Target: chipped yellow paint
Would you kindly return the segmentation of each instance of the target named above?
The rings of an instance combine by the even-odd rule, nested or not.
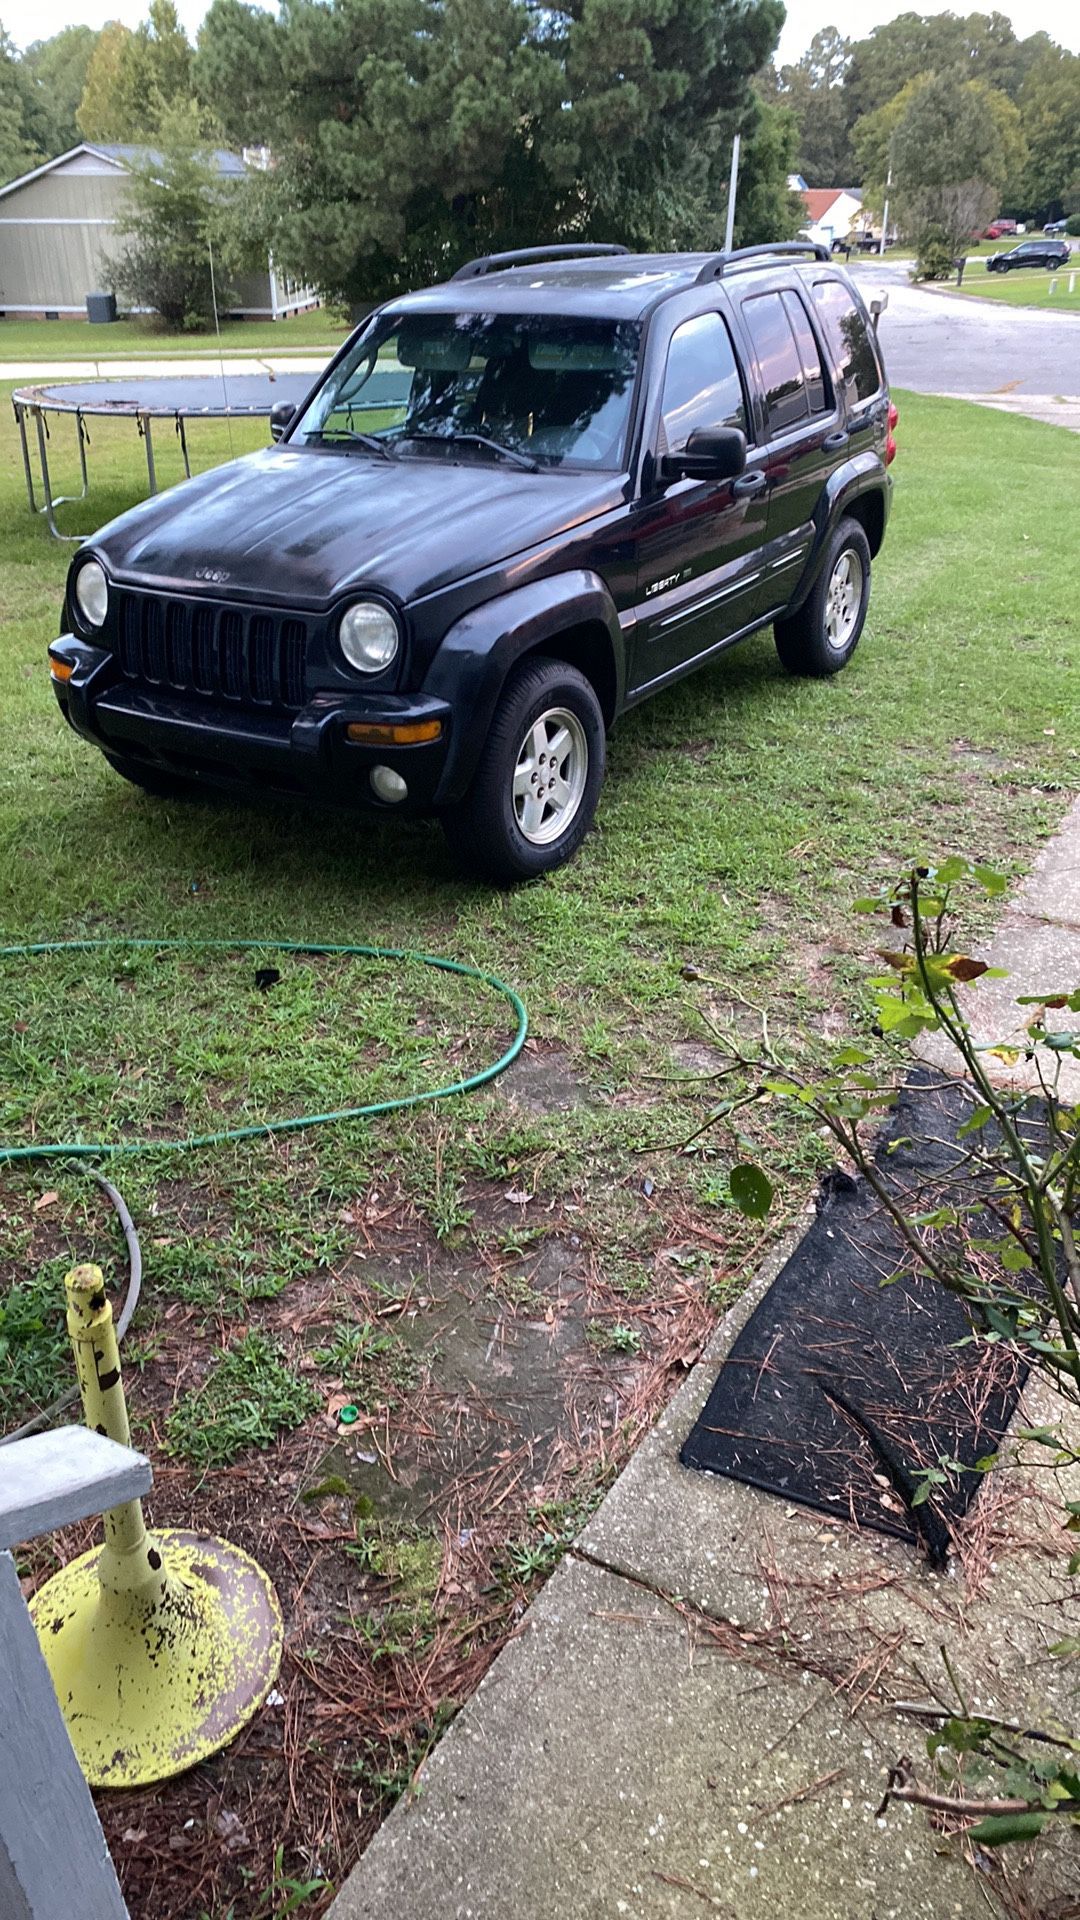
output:
[[[29,1607],[78,1759],[91,1785],[123,1787],[149,1784],[180,1772],[226,1745],[261,1706],[280,1669],[284,1625],[268,1575],[248,1556],[228,1542],[183,1530],[146,1531],[140,1502],[133,1501],[106,1513],[104,1543],[62,1569],[34,1595]],[[67,1275],[68,1316],[87,1424],[127,1445],[129,1430],[112,1315],[100,1268],[80,1265]]]

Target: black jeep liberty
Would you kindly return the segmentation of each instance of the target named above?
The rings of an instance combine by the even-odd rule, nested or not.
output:
[[[49,648],[56,694],[68,719],[124,777],[154,794],[207,784],[249,794],[261,789],[405,812],[436,812],[465,864],[500,883],[540,874],[571,858],[590,827],[603,781],[606,731],[622,712],[768,622],[788,671],[831,675],[852,656],[866,616],[871,564],[886,531],[895,420],[872,326],[857,290],[819,245],[795,242],[719,255],[634,256],[615,246],[543,248],[473,261],[446,284],[389,301],[353,334],[299,409],[275,408],[272,447],[209,472],[118,517],[77,553],[68,580],[62,637]]]

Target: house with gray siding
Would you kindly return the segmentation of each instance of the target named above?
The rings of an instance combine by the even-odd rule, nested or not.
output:
[[[111,291],[111,261],[121,244],[115,231],[124,214],[132,167],[146,163],[148,149],[112,144],[84,143],[0,188],[0,316],[40,317],[85,316],[87,294]],[[233,316],[279,319],[319,304],[316,291],[286,278],[268,258],[266,272],[245,276],[232,290],[235,302],[228,310]],[[248,170],[244,158],[221,150],[214,156],[223,177],[240,177]]]

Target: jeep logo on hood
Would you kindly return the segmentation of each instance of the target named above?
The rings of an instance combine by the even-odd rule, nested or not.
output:
[[[194,570],[194,579],[218,585],[223,584],[228,581],[231,575],[228,569],[210,567],[199,567]]]

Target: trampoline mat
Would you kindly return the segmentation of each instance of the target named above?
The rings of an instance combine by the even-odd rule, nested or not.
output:
[[[152,417],[226,417],[240,415],[266,416],[279,400],[298,405],[314,385],[315,373],[281,374],[260,373],[221,377],[220,371],[209,369],[200,375],[150,376],[49,384],[19,390],[14,396],[16,401],[48,411],[80,413],[99,416],[148,414]]]
[[[944,1561],[955,1528],[985,1478],[974,1463],[994,1451],[1004,1434],[1027,1372],[1010,1347],[969,1341],[970,1324],[962,1303],[928,1275],[918,1274],[896,1228],[869,1186],[836,1173],[824,1182],[816,1220],[738,1337],[681,1452],[682,1464],[759,1486],[779,1496],[922,1545],[936,1565]],[[874,1161],[888,1187],[913,1211],[944,1203],[943,1186],[960,1158],[955,1131],[974,1104],[963,1082],[943,1089],[922,1071],[905,1086]],[[925,1503],[913,1503],[920,1468],[939,1468],[942,1457],[961,1464]],[[999,1230],[987,1215],[968,1222],[975,1237],[997,1237]],[[1039,1132],[1038,1106],[1033,1102],[1024,1129]]]
[[[19,390],[13,397],[16,402],[46,410],[104,416],[148,414],[152,417],[226,417],[240,415],[268,415],[275,404],[282,401],[299,406],[319,376],[314,372],[226,375],[224,381],[219,370],[210,367],[199,375],[149,376],[48,384]],[[403,403],[409,398],[411,376],[406,370],[375,370],[365,384],[354,405],[357,414]]]

